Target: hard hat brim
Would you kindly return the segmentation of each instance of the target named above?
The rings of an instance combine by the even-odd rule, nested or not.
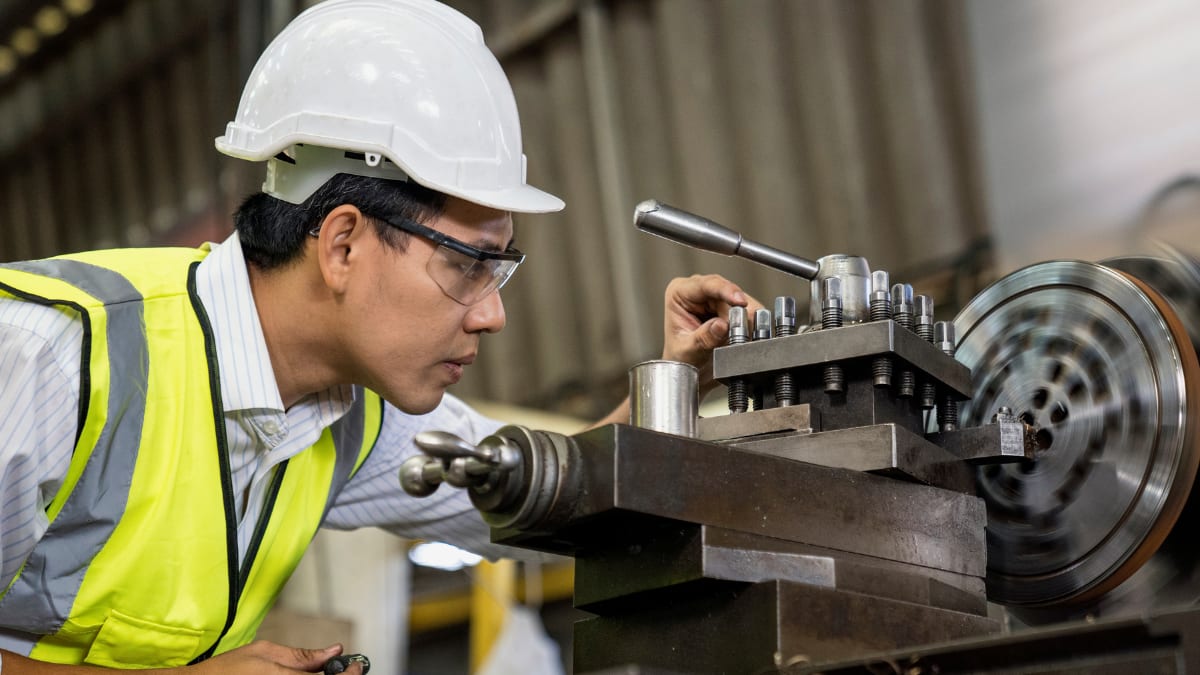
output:
[[[515,213],[547,213],[560,211],[566,206],[563,200],[549,193],[529,185],[507,190],[488,192],[474,192],[468,193],[449,190],[435,186],[425,186],[472,203]]]

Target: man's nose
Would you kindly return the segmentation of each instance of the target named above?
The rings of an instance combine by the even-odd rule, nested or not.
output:
[[[465,318],[465,328],[467,332],[474,332],[497,333],[506,326],[506,315],[500,292],[494,291],[471,307]]]

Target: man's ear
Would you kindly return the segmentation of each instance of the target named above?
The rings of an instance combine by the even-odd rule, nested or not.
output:
[[[369,235],[369,226],[364,215],[356,206],[343,204],[330,211],[321,224],[316,243],[316,253],[319,267],[325,283],[335,294],[342,294],[347,286],[352,272],[366,250],[364,237]]]

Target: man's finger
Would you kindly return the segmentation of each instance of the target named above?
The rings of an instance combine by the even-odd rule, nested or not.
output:
[[[341,654],[344,648],[338,643],[322,649],[286,648],[278,663],[283,666],[310,672],[321,670],[329,659]]]
[[[667,288],[674,293],[676,300],[683,304],[706,307],[711,306],[716,301],[741,306],[747,302],[748,298],[738,286],[721,276],[714,275],[697,276],[681,279]]]
[[[693,332],[693,339],[697,347],[704,351],[710,351],[724,344],[727,338],[728,332],[728,324],[725,319],[717,317],[708,320]]]

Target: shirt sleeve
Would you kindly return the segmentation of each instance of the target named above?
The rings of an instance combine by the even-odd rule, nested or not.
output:
[[[49,526],[46,509],[61,485],[71,460],[77,427],[79,381],[61,368],[63,356],[43,333],[0,321],[0,412],[0,472],[0,588],[6,588]],[[61,326],[63,315],[56,309],[39,307],[52,322]],[[79,359],[81,346],[74,344],[74,358]]]
[[[513,557],[514,549],[490,544],[489,528],[471,503],[465,490],[443,487],[428,497],[416,498],[405,493],[399,485],[398,472],[403,461],[419,452],[413,442],[415,434],[424,430],[448,431],[476,443],[505,424],[483,416],[455,397],[446,394],[438,408],[426,415],[409,415],[386,403],[380,436],[373,451],[354,477],[343,489],[326,518],[324,525],[336,529],[351,529],[367,526],[377,526],[402,537],[446,542],[491,558]]]

